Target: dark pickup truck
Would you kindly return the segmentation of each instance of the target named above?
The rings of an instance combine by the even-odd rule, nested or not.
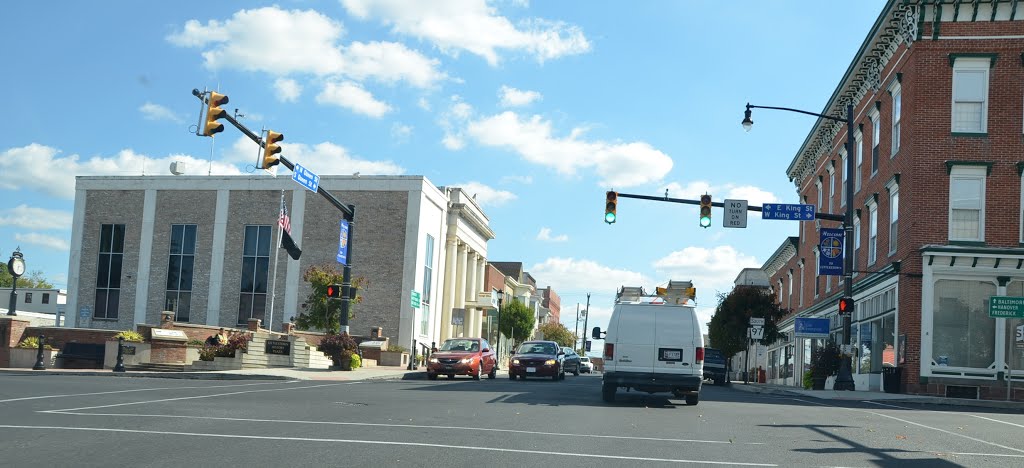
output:
[[[720,350],[713,348],[705,348],[705,355],[704,360],[703,375],[705,379],[712,380],[715,385],[724,385],[728,382],[727,369],[727,363],[725,358],[722,354]]]

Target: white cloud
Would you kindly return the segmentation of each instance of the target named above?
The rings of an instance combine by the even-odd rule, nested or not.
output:
[[[461,96],[454,95],[450,97],[450,103],[448,109],[441,113],[439,117],[438,122],[444,133],[442,143],[447,149],[455,151],[463,149],[466,143],[463,129],[467,123],[469,118],[473,113],[473,108],[462,100]]]
[[[279,101],[286,102],[296,102],[302,91],[302,87],[298,82],[293,79],[283,78],[277,78],[274,83],[274,87],[278,94],[277,97]]]
[[[534,265],[528,269],[532,276],[545,284],[550,284],[562,295],[591,291],[608,293],[616,291],[624,285],[651,287],[654,283],[643,274],[627,270],[616,269],[602,265],[590,260],[577,260],[573,258],[553,257]]]
[[[429,102],[426,98],[422,97],[420,98],[419,98],[417,102],[417,106],[421,109],[426,111],[430,111],[431,110],[431,106]]]
[[[465,141],[461,137],[454,135],[445,135],[442,139],[442,143],[447,149],[455,151],[463,149],[465,146]]]
[[[665,186],[669,191],[669,198],[697,199],[705,193],[711,194],[716,202],[727,199],[746,200],[750,206],[763,205],[761,204],[778,202],[779,198],[772,193],[751,185],[739,186],[728,184],[717,186],[705,181],[697,180],[683,186],[675,182],[670,183]]]
[[[408,141],[412,134],[413,128],[410,126],[395,122],[392,126],[390,131],[391,137],[395,142],[400,143],[404,143]]]
[[[184,120],[179,116],[166,107],[149,102],[144,103],[138,110],[143,114],[143,118],[147,120],[166,120],[177,123],[182,123]]]
[[[211,174],[241,174],[236,166],[218,161],[214,161],[211,168],[209,161],[185,155],[172,155],[155,158],[138,154],[128,148],[110,157],[95,156],[85,160],[76,154],[61,157],[58,149],[34,143],[27,146],[9,149],[0,154],[0,189],[15,190],[34,190],[61,198],[74,199],[75,176],[100,175],[133,175],[152,174],[167,175],[170,162],[178,161],[183,162],[188,174],[207,174],[208,168]]]
[[[755,258],[742,254],[731,246],[725,245],[709,249],[698,247],[687,247],[681,250],[673,252],[653,263],[655,269],[661,277],[665,278],[685,280],[693,280],[694,284],[704,301],[714,301],[715,291],[724,292],[732,289],[732,282],[743,268],[756,268],[762,266]]]
[[[387,104],[374,98],[372,94],[355,82],[346,82],[336,83],[328,82],[321,93],[316,98],[317,102],[323,104],[331,104],[346,108],[356,113],[375,118],[379,118],[391,111],[391,107]]]
[[[540,93],[536,91],[525,91],[503,85],[500,90],[499,94],[500,98],[500,103],[502,107],[519,107],[528,105],[537,100],[541,99],[542,97]]]
[[[347,46],[338,44],[344,31],[340,23],[314,10],[284,10],[274,6],[250,10],[239,10],[229,19],[222,21],[210,20],[205,25],[196,20],[188,20],[181,31],[167,36],[168,41],[181,47],[202,48],[205,66],[210,69],[238,69],[282,76],[297,73],[311,74],[316,76],[345,75],[357,80],[374,79],[389,83],[405,81],[416,87],[426,88],[448,77],[437,69],[440,63],[406,47],[402,44],[390,42],[351,43]]]
[[[72,219],[72,213],[64,210],[53,210],[35,207],[31,207],[25,204],[21,204],[13,208],[5,210],[0,215],[0,225],[17,227],[29,229],[54,229],[67,230],[71,229]]]
[[[52,250],[63,251],[69,251],[70,247],[69,241],[67,239],[38,233],[29,233],[25,234],[17,233],[14,236],[15,241],[30,244],[38,245]]]
[[[491,65],[495,65],[500,61],[499,50],[524,52],[532,55],[539,61],[586,52],[590,49],[590,44],[579,27],[560,22],[537,19],[525,20],[517,26],[504,17],[497,14],[496,9],[488,5],[486,0],[434,0],[427,2],[407,2],[399,0],[342,0],[343,5],[351,15],[363,19],[375,18],[392,27],[393,31],[433,42],[441,51],[457,56],[458,52],[464,50],[482,57]]]
[[[357,158],[349,154],[346,148],[330,142],[324,142],[311,146],[298,143],[293,143],[286,146],[282,145],[283,152],[287,152],[290,157],[294,157],[296,161],[302,161],[302,165],[318,174],[342,174],[346,175],[358,172],[364,175],[397,175],[402,174],[406,171],[397,164],[391,161],[374,161]],[[343,168],[343,172],[338,171]]]
[[[737,186],[727,185],[727,194],[726,198],[730,199],[747,200],[749,205],[761,205],[765,203],[775,203],[780,201],[780,198],[770,192],[766,191],[754,186]]]
[[[499,206],[518,198],[514,193],[507,191],[499,190],[478,182],[465,182],[467,183],[450,184],[451,187],[458,187],[475,199],[478,204],[482,207],[495,206]]]
[[[518,183],[526,185],[532,184],[533,180],[532,176],[524,175],[506,175],[501,178],[501,182],[509,182]]]
[[[538,240],[548,242],[565,242],[569,240],[568,235],[564,234],[553,236],[551,234],[551,229],[546,227],[542,227],[539,232],[536,238]]]
[[[587,141],[580,138],[584,132],[583,128],[574,128],[567,137],[557,137],[553,135],[552,123],[536,115],[526,120],[510,110],[500,114],[480,119],[469,123],[465,132],[483,146],[502,147],[514,151],[529,162],[552,168],[562,174],[573,175],[579,169],[592,167],[601,179],[601,185],[608,187],[631,187],[660,180],[672,169],[673,161],[669,156],[644,142],[621,142]]]

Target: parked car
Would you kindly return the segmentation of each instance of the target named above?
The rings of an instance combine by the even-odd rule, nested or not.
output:
[[[510,359],[509,378],[514,381],[517,377],[523,380],[527,377],[550,377],[554,380],[564,379],[565,375],[563,365],[564,353],[556,342],[550,341],[528,341],[522,343]]]
[[[592,362],[589,357],[585,356],[580,356],[580,373],[591,373],[595,370]]]
[[[703,378],[712,380],[715,385],[724,385],[728,383],[727,362],[720,350],[713,348],[705,348],[704,369]]]
[[[497,371],[497,361],[494,351],[486,340],[479,338],[453,338],[445,341],[438,350],[431,354],[427,367],[427,378],[434,381],[438,375],[444,374],[451,378],[457,375],[470,375],[474,380],[478,380],[486,373],[489,379],[495,379]]]
[[[580,372],[580,357],[571,347],[561,347],[563,354],[564,352],[563,363],[563,369],[565,373],[572,372],[574,376],[579,376]]]

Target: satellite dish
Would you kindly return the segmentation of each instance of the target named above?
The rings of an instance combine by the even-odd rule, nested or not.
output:
[[[183,162],[175,161],[170,164],[169,171],[174,175],[180,175],[184,173],[184,169],[185,167]]]

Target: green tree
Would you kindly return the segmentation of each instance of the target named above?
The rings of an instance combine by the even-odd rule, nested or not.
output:
[[[545,340],[556,341],[560,346],[573,348],[576,343],[576,340],[573,332],[569,330],[562,323],[548,322],[540,325],[538,329],[543,335]]]
[[[780,337],[777,324],[790,311],[780,307],[774,294],[766,287],[736,286],[729,294],[719,294],[719,303],[709,324],[709,338],[711,347],[721,350],[724,356],[729,357],[746,349],[748,325],[750,317],[760,317],[765,319],[764,336],[760,343],[766,345],[773,343]]]
[[[303,274],[303,280],[311,284],[312,290],[295,319],[296,325],[299,329],[316,329],[337,334],[340,328],[341,300],[327,300],[327,287],[332,284],[340,284],[344,281],[342,271],[336,266],[330,264],[310,266]],[[350,305],[349,312],[350,319],[355,317],[355,305],[362,302],[363,296],[358,293]],[[353,285],[361,290],[368,285],[368,281],[363,277],[355,277],[352,281]]]
[[[500,326],[499,331],[504,335],[512,339],[514,347],[529,337],[532,332],[535,323],[533,311],[526,305],[517,299],[512,300],[503,304],[500,313]]]
[[[18,278],[18,288],[28,288],[53,289],[53,284],[46,279],[41,270],[33,270]],[[6,263],[0,263],[0,287],[11,287],[13,283],[13,278],[8,271]]]

